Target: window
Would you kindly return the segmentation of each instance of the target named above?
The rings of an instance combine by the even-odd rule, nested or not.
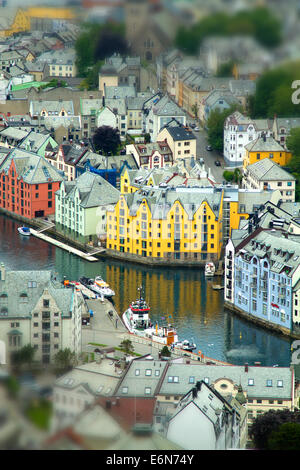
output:
[[[189,383],[191,384],[195,383],[195,378],[196,377],[192,376],[190,377],[189,378]]]
[[[151,369],[147,369],[145,372],[146,377],[147,376],[151,376],[152,374],[152,370]]]
[[[272,380],[268,379],[267,378],[266,386],[268,387],[272,387]]]
[[[127,394],[128,392],[128,387],[126,386],[122,388],[122,392],[123,394]]]
[[[135,375],[138,376],[140,375],[140,370],[138,369],[135,370]]]
[[[277,387],[283,387],[283,381],[282,380],[278,380],[277,383]]]
[[[150,395],[151,393],[151,388],[149,387],[145,387],[145,395]]]
[[[248,386],[253,386],[254,384],[254,379],[250,379],[249,377],[248,382]]]

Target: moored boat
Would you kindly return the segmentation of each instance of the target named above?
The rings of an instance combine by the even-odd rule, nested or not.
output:
[[[190,351],[191,352],[197,348],[196,344],[191,341],[187,340],[184,340],[175,344],[175,348],[178,348],[183,350]]]
[[[92,279],[86,277],[82,277],[78,279],[81,284],[100,296],[101,297],[109,298],[114,297],[115,293],[111,288],[103,286],[101,286]]]
[[[210,277],[214,276],[215,272],[215,266],[213,262],[207,262],[205,265],[205,275],[206,277]]]
[[[175,345],[178,340],[178,336],[175,328],[173,328],[170,324],[164,325],[152,324],[149,314],[150,308],[146,301],[140,296],[140,298],[130,304],[129,308],[123,313],[122,318],[124,324],[127,329],[131,333],[151,339],[153,341],[169,346]],[[141,293],[141,287],[140,290],[140,295]]]
[[[21,235],[30,236],[31,234],[30,228],[25,226],[21,226],[23,227],[18,227],[18,231]]]

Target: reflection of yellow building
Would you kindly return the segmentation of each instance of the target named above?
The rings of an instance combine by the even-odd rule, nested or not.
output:
[[[259,137],[259,138],[245,146],[246,154],[243,163],[244,168],[256,162],[265,158],[272,159],[276,163],[282,166],[286,166],[291,158],[291,153],[283,147],[272,137]]]
[[[107,264],[105,278],[108,283],[112,286],[116,293],[114,300],[116,310],[121,314],[127,309],[130,302],[138,297],[137,287],[143,286],[143,296],[149,304],[151,309],[151,319],[171,318],[170,322],[175,324],[179,322],[184,322],[185,317],[190,317],[196,322],[203,322],[204,325],[208,325],[214,320],[216,315],[220,313],[222,306],[222,294],[218,291],[213,290],[210,283],[205,280],[203,274],[200,274],[199,270],[179,270],[176,267],[176,273],[170,275],[170,270],[155,270],[147,271],[147,267],[117,265]]]
[[[107,212],[107,249],[123,253],[128,253],[142,257],[148,257],[160,259],[199,261],[216,260],[220,257],[222,245],[222,234],[223,190],[218,191],[211,188],[151,188],[147,190],[144,188],[134,193],[121,195],[119,201],[113,209]]]
[[[26,9],[8,9],[4,8],[0,15],[5,18],[6,27],[0,30],[0,37],[8,37],[16,33],[30,31],[35,21],[50,20],[71,20],[75,18],[75,16],[72,10],[68,8],[46,7],[33,7]]]

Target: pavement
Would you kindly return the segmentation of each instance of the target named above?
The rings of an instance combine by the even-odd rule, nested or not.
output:
[[[93,316],[90,320],[89,326],[82,326],[82,350],[90,350],[89,343],[93,343],[103,345],[110,347],[119,347],[119,346],[123,339],[130,339],[130,335],[127,330],[113,304],[106,298],[103,302],[99,299],[94,300],[87,300],[87,305],[89,309],[93,311]],[[149,354],[153,355],[153,357],[158,358],[158,350],[153,348],[152,345],[142,344],[134,342],[134,352],[142,355]]]

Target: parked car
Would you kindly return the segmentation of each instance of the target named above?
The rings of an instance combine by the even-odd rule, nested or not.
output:
[[[198,127],[194,127],[194,131],[199,131],[201,129]]]
[[[190,123],[189,126],[194,129],[196,128],[196,125],[194,123]]]
[[[221,166],[221,162],[218,160],[216,160],[215,163],[216,166]]]
[[[213,149],[211,145],[207,145],[206,148],[207,151],[212,151]]]

